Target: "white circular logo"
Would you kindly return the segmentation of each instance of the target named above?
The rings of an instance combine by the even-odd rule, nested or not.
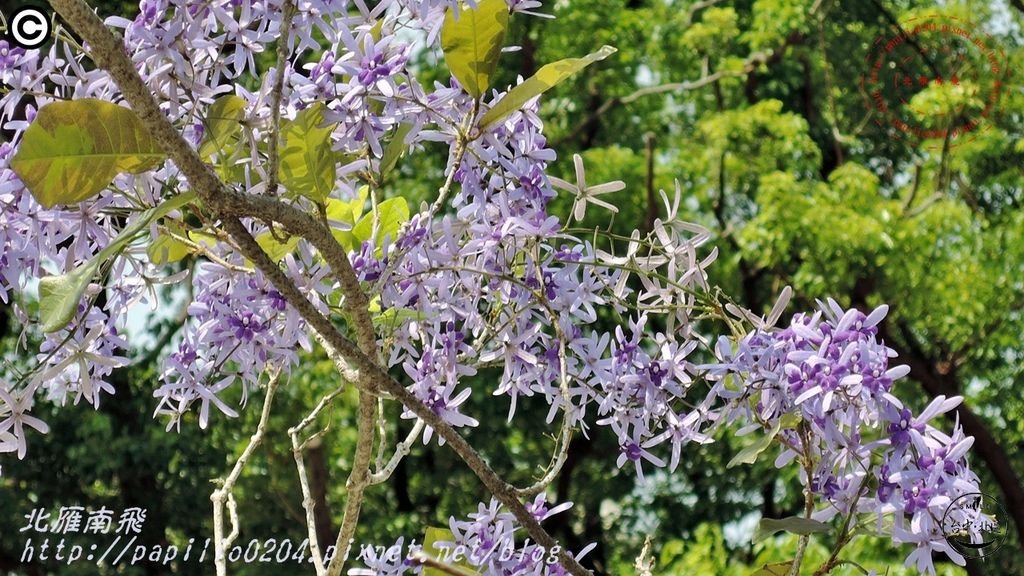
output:
[[[26,49],[37,48],[46,42],[50,35],[51,22],[44,11],[34,7],[27,7],[17,10],[10,21],[10,28],[11,36],[15,44]]]

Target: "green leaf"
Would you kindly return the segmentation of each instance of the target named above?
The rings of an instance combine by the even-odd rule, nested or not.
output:
[[[476,9],[465,7],[460,11],[451,9],[447,12],[441,33],[441,45],[447,65],[453,75],[469,94],[476,98],[482,95],[487,89],[499,58],[509,18],[508,6],[505,0],[479,0]]]
[[[39,301],[41,329],[45,332],[54,332],[66,326],[74,316],[82,296],[102,263],[119,253],[153,222],[173,211],[183,207],[195,198],[194,192],[188,192],[174,197],[149,210],[128,226],[102,250],[85,263],[66,274],[42,277],[39,283]]]
[[[95,258],[66,274],[58,276],[49,276],[41,278],[39,284],[39,308],[41,329],[45,332],[53,332],[59,330],[68,324],[76,313],[82,296],[99,268],[100,261]]]
[[[138,116],[130,109],[97,99],[82,99],[70,101],[54,102],[43,106],[25,133],[17,153],[11,161],[11,167],[41,205],[49,209],[58,204],[75,204],[94,196],[110,184],[114,177],[121,173],[141,173],[157,167],[167,157],[149,135]]]
[[[216,99],[211,105],[206,116],[204,126],[204,137],[199,149],[199,155],[206,160],[213,154],[221,151],[238,140],[241,133],[242,121],[244,117],[245,105],[244,99],[236,95],[225,95]]]
[[[377,313],[372,316],[372,322],[376,328],[380,328],[385,327],[390,328],[413,321],[422,321],[427,317],[421,311],[402,308],[390,308],[381,313]],[[379,312],[379,303],[376,310]]]
[[[302,238],[298,236],[290,236],[283,243],[276,239],[272,233],[268,230],[260,234],[255,238],[260,247],[263,249],[274,262],[278,262],[288,254],[293,252]]]
[[[343,201],[332,198],[325,200],[327,220],[345,223],[354,226],[361,216],[368,194],[369,187],[364,185],[357,190],[357,198],[347,201]],[[355,242],[351,229],[345,230],[332,229],[332,234],[341,246],[348,251],[355,249]]]
[[[357,191],[357,197],[348,201],[344,201],[332,198],[327,199],[326,204],[326,215],[328,220],[333,220],[354,225],[358,220],[362,214],[369,192],[369,187],[365,185],[359,187]]]
[[[383,153],[380,163],[379,173],[382,180],[386,177],[389,172],[394,169],[399,159],[404,152],[406,147],[404,140],[413,127],[409,124],[401,124],[396,130]]]
[[[606,45],[599,50],[582,58],[575,58],[565,59],[545,65],[527,80],[511,89],[506,95],[481,117],[479,124],[481,130],[494,123],[520,108],[529,100],[541,94],[575,74],[591,64],[604,59],[616,52],[616,48]]]
[[[384,201],[378,204],[377,209],[378,219],[376,241],[376,247],[382,247],[385,236],[390,236],[391,242],[395,241],[400,226],[409,219],[410,214],[407,202],[404,198],[396,197]],[[371,211],[362,217],[351,230],[357,246],[363,242],[369,240],[373,234],[374,225],[373,212]]]
[[[753,444],[749,445],[743,449],[732,458],[727,465],[727,468],[731,468],[741,464],[753,464],[761,453],[770,447],[770,445],[781,429],[781,420],[778,420],[770,431],[764,435],[757,438]]]
[[[191,252],[190,248],[185,244],[171,235],[162,232],[149,247],[147,253],[150,261],[155,265],[161,265],[176,262],[181,260]]]
[[[814,533],[826,532],[830,530],[830,526],[825,523],[811,519],[793,516],[781,519],[762,518],[756,531],[752,538],[753,544],[771,536],[777,532],[784,531],[801,535],[806,535]]]
[[[786,562],[773,563],[764,565],[758,570],[750,575],[752,576],[786,576],[789,572],[790,568],[792,567],[793,561],[788,561]]]
[[[323,103],[318,102],[299,112],[294,120],[286,123],[281,129],[282,143],[279,158],[279,180],[290,192],[304,196],[318,202],[323,202],[333,188],[336,174],[335,155],[331,149],[330,135],[334,128],[333,124],[324,127],[324,113],[326,109]]]

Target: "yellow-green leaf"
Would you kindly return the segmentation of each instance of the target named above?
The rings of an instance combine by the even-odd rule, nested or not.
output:
[[[53,332],[59,330],[68,324],[75,314],[83,294],[99,268],[100,261],[94,258],[64,275],[41,277],[39,284],[39,309],[41,329],[45,332]]]
[[[196,197],[192,191],[174,197],[149,210],[119,233],[105,248],[86,262],[67,274],[42,277],[39,282],[39,304],[41,329],[45,332],[53,332],[59,330],[68,324],[74,316],[82,296],[102,263],[119,253],[153,222],[173,211],[183,207]]]
[[[368,186],[363,185],[357,189],[357,197],[351,200],[346,201],[330,198],[325,202],[327,219],[350,224],[354,224],[362,214],[364,206],[368,197],[369,190]]]
[[[301,238],[298,236],[290,236],[283,242],[279,241],[269,230],[260,234],[255,238],[260,247],[264,250],[273,261],[278,262],[288,254],[293,252],[297,246]]]
[[[513,88],[489,110],[480,118],[479,127],[483,129],[519,109],[531,99],[545,92],[593,63],[604,59],[617,51],[614,47],[605,45],[599,50],[582,58],[575,58],[565,59],[545,65],[527,80]]]
[[[169,234],[161,233],[157,237],[149,247],[147,253],[150,260],[154,265],[161,265],[179,261],[190,253],[190,248],[184,243]]]
[[[237,142],[241,131],[245,108],[245,100],[237,95],[225,95],[216,99],[209,108],[204,123],[204,137],[199,149],[199,155],[205,159],[215,153],[223,150]]]
[[[377,205],[377,224],[376,247],[382,247],[385,237],[390,237],[391,241],[395,241],[400,226],[409,219],[410,214],[407,202],[404,198],[396,197],[383,201]],[[373,234],[374,226],[373,212],[371,211],[362,217],[352,229],[352,234],[355,240],[356,246],[370,239]]]
[[[509,18],[508,6],[505,0],[478,0],[476,9],[465,7],[460,10],[450,9],[446,15],[441,34],[441,45],[447,65],[452,74],[471,96],[478,97],[486,91],[500,55]]]
[[[335,125],[324,126],[324,114],[326,109],[323,103],[318,102],[299,112],[294,120],[285,123],[281,130],[282,144],[279,156],[279,181],[292,193],[302,195],[321,203],[333,189],[336,174],[335,155],[331,149],[330,135]]]
[[[325,203],[326,207],[326,214],[328,221],[338,222],[350,225],[348,229],[340,230],[332,226],[332,234],[341,246],[348,251],[353,250],[355,245],[351,227],[359,220],[368,196],[369,187],[364,185],[359,187],[356,198],[348,201],[343,201],[332,198],[328,198]]]
[[[773,563],[764,565],[759,569],[750,576],[786,576],[791,568],[793,561],[788,561],[786,562]]]
[[[75,204],[94,196],[111,183],[114,177],[121,173],[142,173],[157,166],[167,157],[150,136],[135,113],[127,108],[97,99],[82,99],[70,101],[54,102],[43,106],[25,133],[17,153],[11,162],[11,167],[41,205],[48,208],[61,204]]]

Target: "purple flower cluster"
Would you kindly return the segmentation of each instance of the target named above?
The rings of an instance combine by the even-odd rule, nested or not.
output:
[[[195,402],[199,402],[200,426],[206,428],[211,404],[228,416],[237,416],[237,412],[217,395],[239,382],[243,406],[250,388],[255,386],[268,368],[287,369],[298,363],[298,349],[312,350],[305,323],[297,313],[258,271],[251,273],[242,270],[243,258],[225,254],[224,258],[231,260],[239,267],[234,269],[210,262],[200,264],[192,279],[194,297],[188,308],[189,321],[177,350],[166,358],[162,379],[165,383],[153,393],[160,400],[156,413],[171,416],[167,427],[180,426],[180,418]],[[312,252],[302,243],[298,254],[286,256],[285,265],[296,285],[316,303],[322,312],[326,311],[325,296],[333,287],[323,280],[328,271],[314,262]]]
[[[889,365],[896,353],[877,338],[878,326],[888,311],[883,305],[867,315],[855,309],[845,310],[831,299],[812,315],[796,315],[788,327],[774,331],[756,330],[734,346],[723,337],[716,348],[722,362],[709,368],[717,382],[700,408],[711,413],[719,403],[717,419],[745,425],[744,431],[761,430],[777,436],[784,448],[774,462],[780,467],[796,461],[810,467],[810,475],[802,471],[801,479],[820,501],[813,518],[823,521],[854,513],[877,514],[876,532],[890,536],[894,542],[916,546],[905,562],[922,573],[935,574],[931,553],[941,551],[962,566],[965,559],[945,541],[941,519],[960,496],[979,493],[978,477],[971,471],[964,456],[973,443],[956,424],[950,436],[928,422],[960,405],[961,397],[936,397],[917,417],[892,393],[894,382],[910,373],[906,365]],[[894,518],[892,525],[883,524],[883,518]]]

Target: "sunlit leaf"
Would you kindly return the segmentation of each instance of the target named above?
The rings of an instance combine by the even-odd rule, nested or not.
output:
[[[385,237],[389,237],[393,243],[396,239],[397,233],[401,225],[408,220],[410,215],[407,202],[404,198],[396,197],[384,201],[378,204],[377,209],[378,220],[376,242],[377,247],[381,247]],[[369,240],[373,234],[374,220],[372,211],[366,214],[357,222],[352,231],[357,246],[363,242]]]
[[[456,548],[454,544],[447,546],[437,546],[436,544],[442,542],[455,543],[454,534],[448,529],[436,527],[427,527],[421,550],[429,556],[458,568],[463,568],[471,571],[460,571],[468,574],[475,573],[472,566],[463,558],[453,562]],[[450,574],[434,568],[425,568],[422,573],[423,576],[450,576]]]
[[[325,201],[326,209],[326,217],[329,222],[338,222],[349,225],[347,229],[339,229],[332,224],[332,234],[341,246],[348,250],[354,250],[355,244],[352,232],[352,228],[359,219],[362,214],[368,195],[369,187],[361,186],[357,191],[357,197],[351,200],[345,201],[329,198]]]
[[[156,265],[161,265],[180,261],[191,252],[190,247],[181,241],[169,234],[160,233],[146,251],[150,261]]]
[[[66,326],[74,316],[82,296],[98,270],[105,261],[118,254],[142,232],[147,230],[150,224],[173,211],[182,208],[196,197],[192,191],[174,197],[149,210],[128,226],[102,250],[88,261],[66,274],[42,277],[39,282],[39,303],[41,327],[44,332],[54,332]]]
[[[486,91],[500,55],[509,18],[508,6],[505,0],[478,0],[476,9],[465,7],[459,12],[452,8],[447,12],[441,33],[441,45],[447,65],[452,74],[471,96],[478,97]]]
[[[593,63],[604,59],[617,51],[614,47],[604,46],[599,50],[582,58],[575,58],[565,59],[545,65],[527,80],[513,88],[479,119],[479,127],[483,129],[519,109],[531,99],[545,92]]]
[[[100,263],[99,259],[93,259],[64,275],[43,277],[39,283],[39,308],[41,329],[45,332],[53,332],[59,330],[68,324],[75,315],[82,296],[98,270]]]
[[[322,202],[333,189],[336,172],[335,160],[336,156],[331,150],[330,133],[334,130],[334,125],[323,126],[325,107],[323,103],[317,102],[297,114],[295,119],[284,124],[281,131],[282,143],[279,158],[279,179],[288,191],[307,197],[315,201]]]
[[[245,108],[245,100],[237,95],[225,95],[216,99],[209,108],[204,123],[204,129],[203,140],[199,148],[199,153],[202,158],[207,159],[213,154],[224,150],[237,142],[241,131]]]
[[[255,238],[260,247],[264,250],[271,259],[276,262],[281,260],[288,254],[293,252],[298,245],[301,237],[297,236],[290,236],[283,242],[279,241],[269,230],[260,234]]]
[[[75,204],[98,194],[120,173],[142,173],[159,165],[167,157],[148,133],[135,113],[130,109],[97,99],[78,99],[47,104],[40,109],[34,121],[25,132],[17,153],[11,161],[11,167],[40,204],[47,208],[60,204]]]

